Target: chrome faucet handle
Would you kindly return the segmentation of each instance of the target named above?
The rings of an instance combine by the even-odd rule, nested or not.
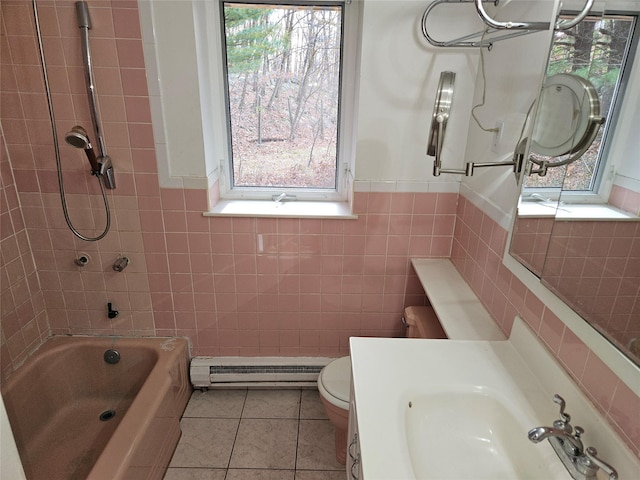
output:
[[[575,441],[575,446],[578,450],[577,451],[578,455],[583,454],[584,448],[583,442],[582,441],[580,437],[584,433],[584,429],[580,426],[576,426],[573,428]],[[570,428],[572,426],[568,425],[566,425]]]
[[[593,466],[597,466],[602,470],[609,476],[609,480],[618,480],[618,474],[616,470],[611,466],[597,457],[598,453],[594,447],[588,447],[585,451],[585,455],[588,460]]]
[[[565,411],[566,404],[564,399],[560,395],[556,393],[553,397],[553,402],[560,406],[560,419],[556,420],[553,424],[554,428],[562,429],[567,433],[572,433],[573,429],[569,423],[571,419],[570,415],[567,413]]]

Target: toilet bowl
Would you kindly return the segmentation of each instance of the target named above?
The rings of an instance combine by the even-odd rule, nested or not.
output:
[[[346,464],[347,439],[349,410],[351,375],[350,356],[334,359],[321,370],[318,379],[318,390],[326,413],[335,428],[335,440],[336,460],[342,464]],[[429,306],[406,307],[404,318],[407,328],[406,337],[413,338],[447,339],[447,337],[433,309]]]

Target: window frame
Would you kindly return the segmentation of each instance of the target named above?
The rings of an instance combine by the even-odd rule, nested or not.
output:
[[[225,125],[218,133],[223,137],[218,139],[223,143],[219,167],[219,182],[220,196],[222,200],[263,200],[273,201],[276,196],[286,192],[286,201],[307,201],[344,202],[348,200],[349,185],[353,181],[354,145],[352,140],[355,136],[356,77],[356,68],[358,57],[359,29],[359,20],[356,7],[358,2],[346,0],[271,0],[239,0],[237,3],[277,5],[342,6],[341,63],[340,67],[336,175],[335,188],[275,187],[235,186],[233,182],[231,127],[226,54],[226,36],[224,22],[224,4],[229,0],[216,0],[217,6],[209,10],[218,17],[212,20],[220,33],[216,47],[219,64],[216,69],[219,74],[212,80],[218,84],[212,88],[223,93],[223,100],[218,125]]]

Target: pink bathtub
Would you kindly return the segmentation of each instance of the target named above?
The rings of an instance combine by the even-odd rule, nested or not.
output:
[[[142,338],[138,339],[60,336],[51,338],[2,385],[2,394],[26,475],[29,480],[50,479],[135,480],[162,478],[181,434],[179,422],[191,392],[188,380],[188,352],[186,340],[180,339]],[[117,363],[107,363],[117,358]]]

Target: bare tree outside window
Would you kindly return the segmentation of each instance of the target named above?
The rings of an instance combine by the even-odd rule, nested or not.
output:
[[[614,96],[622,71],[628,46],[632,38],[634,17],[620,15],[605,17],[588,17],[570,30],[556,32],[550,55],[547,71],[547,76],[563,73],[572,73],[590,81],[596,90],[600,99],[601,113],[608,123],[611,117]],[[564,191],[590,191],[594,189],[598,169],[604,161],[602,157],[603,135],[608,129],[602,127],[592,145],[580,159],[568,165],[550,169],[545,177],[535,175],[525,178],[523,186],[531,188],[551,187],[560,188]],[[531,153],[536,159],[547,160],[551,158]]]
[[[229,115],[230,122],[233,186],[240,187],[336,189],[339,117],[340,77],[342,33],[342,6],[281,5],[241,3],[223,3]]]

